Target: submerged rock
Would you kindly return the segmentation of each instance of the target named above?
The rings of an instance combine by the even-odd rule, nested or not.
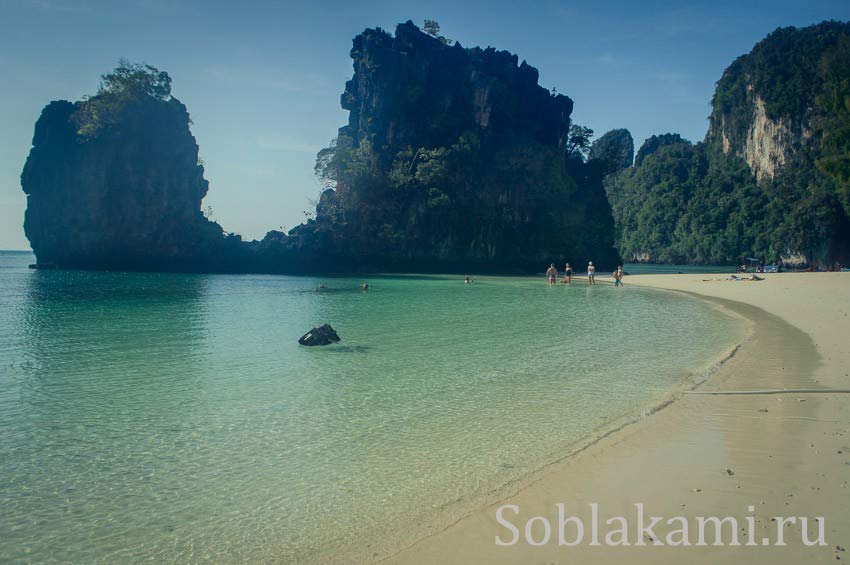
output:
[[[339,342],[340,338],[335,330],[328,324],[325,324],[320,327],[312,329],[299,339],[299,344],[307,346],[317,346],[326,345]]]

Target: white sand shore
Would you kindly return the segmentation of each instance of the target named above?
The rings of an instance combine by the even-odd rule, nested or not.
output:
[[[551,468],[539,480],[503,502],[471,514],[444,530],[387,559],[393,563],[762,563],[842,562],[850,559],[850,541],[850,393],[797,393],[765,395],[682,395],[672,405],[617,432]],[[625,293],[634,285],[690,292],[715,300],[751,321],[754,333],[699,391],[730,391],[793,388],[850,388],[850,273],[770,274],[761,282],[729,282],[719,275],[659,275],[626,277]],[[528,517],[546,516],[557,529],[556,503],[564,503],[567,515],[578,515],[590,527],[588,503],[598,503],[604,540],[606,517],[623,515],[633,521],[636,503],[644,503],[647,514],[667,517],[682,516],[695,525],[697,516],[738,517],[741,547],[672,547],[640,546],[558,547],[556,532],[546,546],[532,547],[523,540],[511,547],[496,546],[495,535],[509,541],[512,533],[496,521],[496,509],[505,503],[520,506],[520,516],[505,515],[522,530]],[[754,539],[777,538],[773,516],[808,516],[811,539],[816,538],[816,517],[824,517],[826,547],[803,546],[799,523],[785,526],[786,547],[746,546],[745,516],[755,516]],[[672,527],[661,527],[662,538]],[[691,543],[696,543],[696,532],[690,532]]]

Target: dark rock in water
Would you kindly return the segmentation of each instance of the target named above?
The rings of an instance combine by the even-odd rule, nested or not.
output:
[[[65,268],[113,268],[178,270],[217,250],[207,248],[223,239],[220,227],[206,219],[201,212],[201,201],[208,189],[196,142],[189,129],[189,115],[184,105],[169,96],[157,97],[146,95],[114,101],[115,94],[104,92],[81,102],[53,101],[43,111],[36,125],[32,148],[21,177],[22,185],[28,197],[24,228],[39,264],[50,263]],[[102,105],[110,109],[109,119],[92,126],[86,112],[103,111]]]
[[[299,344],[307,346],[315,346],[326,345],[339,342],[340,338],[335,330],[328,324],[325,324],[322,326],[311,330],[299,339]]]

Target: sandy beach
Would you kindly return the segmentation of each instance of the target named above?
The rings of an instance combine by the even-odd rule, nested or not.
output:
[[[850,273],[785,273],[765,276],[765,281],[732,282],[719,275],[651,275],[626,277],[624,292],[636,285],[692,293],[747,319],[751,334],[707,382],[694,391],[682,393],[669,406],[614,433],[574,455],[548,468],[543,478],[493,506],[477,511],[386,560],[391,563],[829,563],[850,561],[850,456],[850,394],[831,392],[732,395],[704,393],[788,389],[850,388]],[[527,519],[543,515],[557,528],[557,503],[589,525],[591,502],[598,505],[600,522],[613,515],[634,519],[636,503],[643,504],[647,516],[684,517],[694,525],[698,516],[737,517],[740,546],[731,546],[728,533],[723,546],[713,546],[713,533],[707,546],[696,546],[696,533],[690,532],[691,546],[636,545],[633,532],[629,533],[630,546],[590,546],[588,541],[573,547],[560,547],[554,530],[549,543],[534,548],[522,536]],[[823,518],[825,545],[804,546],[798,521],[784,525],[785,547],[776,547],[776,517],[808,517],[808,535],[815,540],[819,516]],[[511,532],[495,518],[498,507],[515,504],[519,514],[504,514],[520,533],[520,540],[512,546],[496,546],[495,537],[510,540]],[[613,329],[602,320],[598,331],[629,331],[625,328]],[[754,529],[745,532],[747,516],[754,517]],[[540,539],[542,530],[538,521],[532,532]],[[674,529],[668,526],[657,528],[662,534]],[[751,532],[754,545],[745,545]]]

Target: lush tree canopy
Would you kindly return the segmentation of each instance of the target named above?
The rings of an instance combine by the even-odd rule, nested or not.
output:
[[[616,129],[608,132],[593,142],[587,159],[592,160],[602,161],[606,173],[618,171],[632,166],[634,159],[634,143],[630,132],[625,129]]]
[[[802,29],[790,28],[778,29],[756,45],[751,53],[735,60],[718,83],[713,101],[712,124],[705,141],[693,146],[675,133],[650,137],[637,152],[635,168],[610,175],[605,182],[617,225],[618,249],[624,257],[666,262],[731,263],[743,256],[765,257],[769,260],[801,255],[811,262],[850,262],[850,37],[850,23],[828,22]],[[763,104],[768,118],[783,123],[787,136],[769,142],[783,145],[786,159],[773,178],[764,177],[759,184],[742,158],[752,129],[757,97]]]
[[[659,149],[664,146],[681,143],[691,143],[683,138],[677,133],[666,133],[659,135],[654,135],[649,138],[642,144],[637,153],[635,160],[635,166],[640,166],[647,157]]]
[[[149,65],[135,64],[121,58],[117,67],[110,73],[103,75],[97,94],[78,103],[78,107],[72,118],[77,126],[78,133],[83,139],[94,137],[106,127],[119,121],[122,113],[129,107],[138,102],[147,100],[166,101],[171,97],[171,79],[167,73]]]

